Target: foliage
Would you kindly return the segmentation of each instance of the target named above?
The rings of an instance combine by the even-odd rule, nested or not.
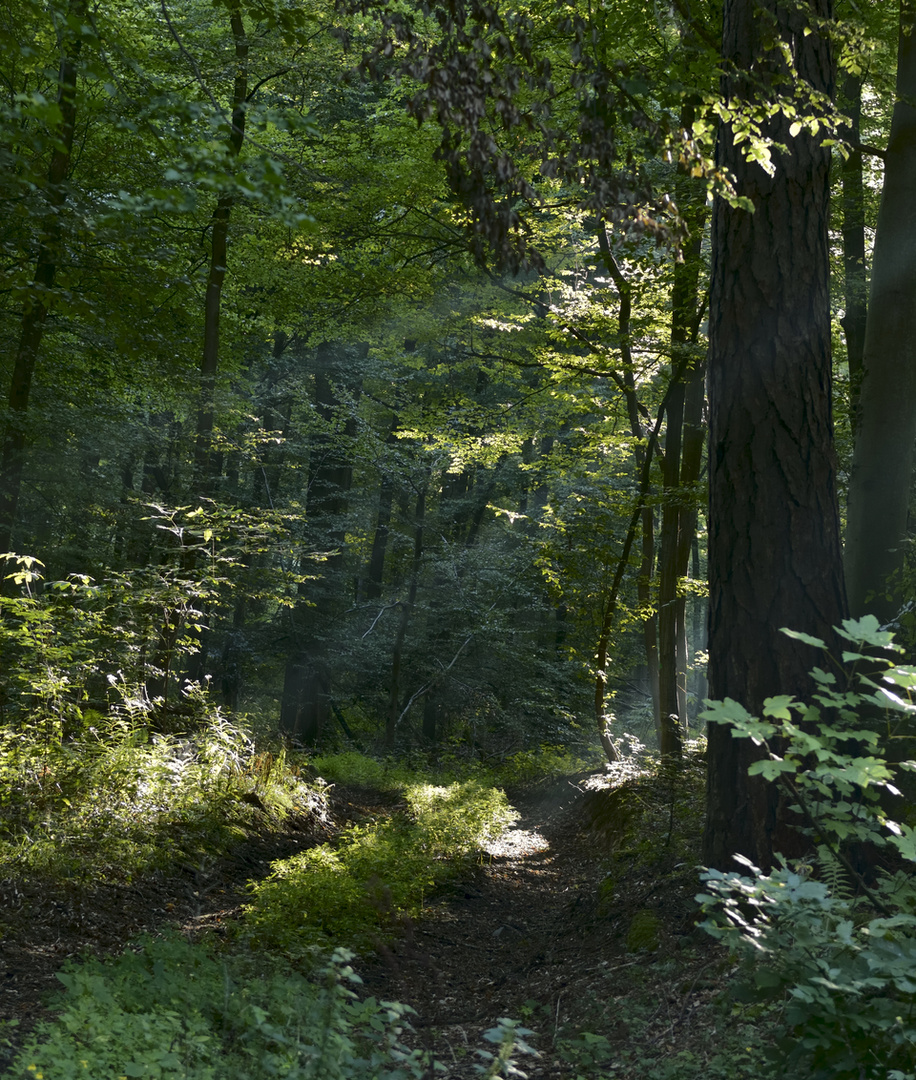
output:
[[[523,1080],[526,1075],[515,1066],[514,1059],[515,1054],[520,1053],[540,1057],[539,1053],[526,1042],[525,1038],[535,1033],[514,1019],[502,1017],[498,1019],[496,1027],[489,1029],[483,1033],[483,1038],[488,1042],[497,1046],[495,1052],[480,1048],[476,1052],[483,1062],[474,1066],[476,1072],[487,1080],[496,1077],[519,1077]]]
[[[530,785],[564,776],[570,776],[599,766],[604,763],[603,755],[594,750],[589,754],[562,746],[541,745],[535,749],[520,750],[510,754],[492,768],[499,783],[509,787]]]
[[[71,739],[49,738],[44,730],[0,729],[0,868],[7,875],[46,875],[52,878],[124,880],[150,868],[166,868],[182,860],[194,862],[259,828],[258,817],[266,811],[277,821],[293,810],[322,818],[327,810],[321,786],[303,782],[286,760],[285,752],[258,748],[245,728],[214,711],[189,736],[150,734],[146,727],[127,718],[111,720],[92,712],[84,717],[85,729]]]
[[[739,991],[751,1000],[783,1002],[770,1073],[784,1076],[786,1068],[801,1069],[814,1078],[912,1078],[916,1035],[916,983],[911,976],[916,955],[916,896],[910,872],[883,870],[877,885],[865,878],[860,857],[887,849],[908,864],[916,861],[915,830],[890,818],[884,809],[888,796],[899,797],[894,769],[882,758],[872,717],[908,718],[916,712],[910,691],[916,682],[914,669],[890,666],[891,636],[869,615],[861,620],[847,620],[835,632],[852,647],[842,649],[842,665],[852,665],[845,688],[834,673],[814,668],[812,703],[800,703],[784,696],[766,699],[763,719],[752,717],[735,701],[710,703],[705,719],[731,725],[734,737],[752,739],[766,754],[749,771],[783,786],[811,844],[810,859],[792,864],[781,858],[780,865],[767,875],[740,856],[746,874],[709,870],[702,876],[708,891],[698,897],[708,917],[703,927],[743,957],[746,974]],[[826,650],[824,641],[786,630],[799,642]],[[897,768],[915,769],[916,763],[905,762]]]
[[[60,1015],[53,1023],[44,1023],[24,1047],[7,1075],[25,1080],[68,1080],[79,1077],[131,1077],[242,1080],[255,1076],[277,1075],[304,1080],[409,1080],[429,1075],[423,1055],[403,1045],[411,1009],[398,1003],[358,998],[354,988],[361,981],[348,964],[350,953],[337,949],[329,963],[308,979],[273,957],[269,972],[246,955],[221,955],[178,938],[150,940],[112,960],[69,965],[59,977],[68,991]]]
[[[703,1080],[758,1080],[767,1039],[767,1031],[746,1008],[729,1005],[704,992],[696,993],[696,982],[709,983],[710,958],[688,951],[667,955],[659,954],[655,963],[634,956],[622,965],[606,961],[607,970],[602,981],[595,986],[596,998],[591,1016],[583,1017],[584,1023],[556,1027],[555,1010],[536,1007],[533,1011],[546,1013],[543,1022],[554,1027],[553,1053],[564,1064],[569,1080]]]
[[[308,759],[310,768],[327,781],[362,785],[380,790],[398,790],[407,784],[416,782],[417,772],[409,765],[392,758],[379,759],[354,751],[345,751],[340,753],[312,755]]]
[[[276,863],[267,879],[251,884],[253,901],[246,910],[246,924],[256,942],[291,953],[331,942],[365,949],[391,933],[399,917],[418,914],[431,891],[456,877],[485,841],[503,830],[517,817],[501,791],[472,780],[441,787],[417,783],[404,789],[406,811],[374,824],[346,829],[335,846],[325,844]]]
[[[142,524],[151,536],[150,565],[103,571],[98,579],[78,572],[56,581],[47,581],[44,564],[34,556],[0,554],[0,573],[13,588],[12,595],[0,595],[0,651],[8,661],[0,672],[0,720],[22,727],[38,724],[50,734],[69,737],[84,728],[84,710],[107,713],[166,729],[176,714],[182,727],[191,727],[195,716],[205,717],[207,710],[185,672],[192,658],[200,651],[202,624],[231,605],[237,590],[246,589],[252,598],[266,582],[243,581],[244,565],[255,552],[275,549],[281,526],[275,515],[224,509],[206,501],[196,506],[169,507],[149,503]],[[294,583],[298,578],[277,566],[264,578],[273,578],[272,586]]]
[[[566,747],[541,744],[536,748],[519,750],[486,762],[469,759],[447,751],[437,755],[433,765],[422,762],[415,768],[410,759],[385,757],[381,760],[355,751],[313,755],[308,757],[309,769],[327,781],[363,785],[381,790],[398,790],[418,782],[423,777],[436,784],[456,782],[469,779],[504,787],[521,787],[587,770],[601,764],[603,759],[596,750],[585,754]]]
[[[307,977],[274,955],[266,967],[262,958],[246,953],[218,953],[203,943],[193,944],[176,936],[144,941],[114,959],[69,964],[58,977],[67,989],[58,1018],[40,1024],[4,1075],[23,1080],[76,1080],[83,1077],[145,1077],[154,1080],[248,1080],[267,1075],[299,1080],[424,1080],[446,1070],[426,1053],[409,1047],[411,1007],[357,994],[362,981],[349,964],[352,954],[339,948]],[[531,1032],[513,1020],[503,1019],[483,1036],[497,1051],[479,1050],[485,1064],[476,1068],[484,1077],[523,1076],[516,1067],[516,1056],[536,1053],[524,1040]]]

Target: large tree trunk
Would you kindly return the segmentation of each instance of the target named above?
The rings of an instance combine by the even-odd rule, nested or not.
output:
[[[888,582],[902,570],[916,435],[916,209],[913,196],[916,191],[916,2],[901,0],[896,101],[886,156],[884,184],[876,232],[855,441],[847,517],[846,567],[850,606],[855,615],[870,609],[885,621],[893,619],[903,603],[899,580]]]
[[[60,120],[50,140],[54,146],[47,171],[45,196],[47,212],[43,221],[31,293],[25,298],[9,393],[9,414],[3,436],[2,454],[0,458],[0,556],[10,551],[22,485],[27,441],[26,421],[33,378],[48,314],[52,303],[63,238],[62,213],[67,197],[65,182],[70,168],[76,121],[77,64],[82,45],[82,23],[86,16],[87,0],[73,0],[67,11],[67,30],[63,40],[58,79],[57,103],[60,111]]]
[[[773,693],[808,694],[808,671],[819,659],[779,632],[784,626],[827,638],[845,613],[833,442],[827,233],[830,153],[819,137],[789,131],[790,121],[779,114],[767,123],[766,135],[788,147],[787,154],[773,149],[774,175],[744,158],[745,145],[735,145],[729,125],[720,128],[719,163],[734,173],[738,194],[753,201],[753,214],[718,198],[714,207],[709,369],[710,433],[709,575],[710,579],[710,696],[735,698],[753,712]],[[725,101],[734,108],[774,89],[805,89],[833,96],[833,65],[828,41],[797,11],[771,0],[726,0],[724,18]],[[709,734],[708,813],[704,845],[706,862],[725,869],[737,851],[764,867],[771,865],[774,851],[791,848],[791,835],[775,787],[746,776],[756,750],[749,740],[734,740],[728,728],[712,725]],[[833,16],[830,0],[813,0],[810,13],[819,20]],[[773,28],[794,57],[798,73],[788,73]]]

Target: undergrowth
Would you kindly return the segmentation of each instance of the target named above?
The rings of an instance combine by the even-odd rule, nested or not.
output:
[[[268,879],[252,884],[252,901],[228,951],[176,938],[147,940],[117,958],[70,965],[59,977],[68,990],[57,1019],[36,1028],[5,1075],[34,1080],[147,1077],[159,1080],[249,1080],[274,1075],[300,1080],[421,1080],[442,1069],[424,1053],[403,1043],[412,1010],[398,1003],[359,998],[345,943],[367,948],[387,933],[399,916],[417,914],[430,891],[464,871],[487,839],[501,832],[516,817],[503,792],[475,779],[438,786],[416,772],[402,771],[401,808],[389,818],[345,830],[334,847],[325,844],[275,864]],[[237,830],[248,806],[240,797],[257,792],[259,804],[278,819],[303,797],[320,798],[324,785],[306,788],[283,758],[257,753],[243,732],[220,723],[189,739],[144,737],[142,732],[125,730],[121,740],[89,745],[92,752],[80,758],[78,742],[36,748],[27,739],[7,740],[5,767],[31,779],[43,814],[38,823],[48,833],[35,844],[44,857],[17,852],[19,871],[66,870],[84,849],[95,874],[101,851],[110,859],[119,849],[113,835],[121,828],[134,868],[162,844],[161,828],[192,822],[195,812],[214,829],[220,819]],[[490,1045],[477,1050],[481,1077],[516,1076],[515,1056],[533,1052],[524,1041],[528,1030],[505,1019],[484,1036]],[[96,829],[82,848],[73,840],[80,822]],[[36,833],[22,807],[17,827],[21,837]],[[71,825],[54,857],[52,842],[66,819]],[[290,960],[306,960],[303,973]]]
[[[67,991],[57,1020],[43,1024],[22,1048],[6,1075],[12,1080],[76,1080],[139,1077],[163,1080],[250,1080],[279,1075],[290,1080],[421,1080],[437,1071],[427,1054],[402,1042],[413,1010],[407,1005],[356,996],[360,980],[349,965],[350,955],[341,948],[314,974],[306,978],[277,956],[265,961],[249,953],[221,954],[178,938],[149,940],[111,960],[69,965],[59,976]],[[482,1052],[500,1068],[480,1071],[487,1076],[503,1075],[502,1066],[512,1067],[512,1054],[529,1050],[521,1040],[527,1032],[507,1021],[489,1035],[500,1050]]]
[[[759,718],[731,699],[710,703],[702,718],[730,726],[734,737],[751,739],[763,752],[747,771],[779,786],[810,848],[807,858],[790,862],[779,854],[768,874],[740,855],[741,873],[708,869],[703,876],[705,891],[698,896],[707,917],[704,928],[742,959],[741,971],[734,988],[736,996],[770,1012],[775,1029],[772,1052],[760,1067],[760,1076],[804,1075],[816,1080],[916,1080],[916,890],[912,873],[916,858],[916,828],[905,819],[908,808],[897,785],[916,769],[915,761],[887,762],[882,750],[909,735],[916,720],[916,668],[892,666],[887,653],[901,650],[872,615],[833,628],[844,647],[840,657],[834,657],[823,640],[784,629],[801,646],[818,648],[827,664],[812,669],[813,691],[805,702],[784,694],[766,699]],[[903,812],[896,821],[888,815],[889,805]]]
[[[218,852],[247,835],[266,810],[277,822],[291,812],[325,815],[326,799],[321,785],[304,783],[281,749],[272,752],[258,749],[242,725],[230,723],[215,710],[188,736],[150,734],[146,726],[123,719],[94,718],[80,733],[65,739],[26,729],[0,728],[0,876],[40,876],[53,879],[123,880],[207,852]]]
[[[332,942],[363,949],[390,933],[404,916],[416,916],[429,893],[467,870],[468,862],[488,839],[501,833],[516,817],[503,792],[473,779],[444,786],[416,782],[403,788],[406,811],[367,826],[354,826],[344,831],[335,845],[325,844],[275,863],[269,877],[252,885],[252,902],[246,910],[246,924],[257,943],[289,952]]]
[[[415,764],[391,757],[380,759],[355,751],[310,756],[309,765],[316,774],[330,782],[350,783],[383,790],[398,790],[425,777],[434,783],[446,784],[475,779],[482,783],[511,788],[528,786],[553,779],[603,767],[606,760],[597,747],[591,752],[576,752],[565,747],[545,744],[484,760],[470,760],[453,753],[440,754],[433,764],[419,759]]]

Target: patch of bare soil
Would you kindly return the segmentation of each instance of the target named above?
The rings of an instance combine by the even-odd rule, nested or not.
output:
[[[520,1019],[535,1032],[540,1057],[517,1062],[532,1079],[573,1076],[563,1044],[583,1029],[606,1038],[611,1053],[631,1040],[630,1014],[616,1009],[637,982],[657,1005],[654,1015],[640,1018],[641,1030],[647,1022],[658,1049],[680,1046],[692,1015],[708,998],[712,984],[706,976],[714,955],[693,928],[696,873],[693,864],[677,866],[677,848],[661,827],[648,840],[651,858],[642,853],[631,862],[619,846],[632,833],[630,801],[641,802],[644,827],[654,827],[644,807],[661,796],[649,786],[630,780],[621,788],[605,777],[582,776],[509,798],[522,815],[516,825],[490,847],[472,877],[430,903],[424,918],[406,925],[399,942],[355,963],[370,994],[412,1005],[416,1036],[446,1067],[448,1080],[474,1077],[475,1049],[500,1017]],[[140,935],[176,925],[188,934],[221,933],[239,916],[248,882],[266,875],[271,862],[332,838],[338,827],[390,813],[395,797],[365,789],[338,786],[331,791],[332,824],[302,818],[279,828],[272,822],[219,860],[129,883],[73,887],[0,880],[0,1020],[19,1020],[15,1042],[47,1013],[45,1003],[62,963],[76,955],[113,953]],[[648,933],[634,935],[633,926],[648,913]],[[607,870],[613,861],[619,867],[611,889]],[[12,1052],[0,1047],[0,1070]]]
[[[564,779],[539,792],[510,798],[522,817],[488,852],[473,880],[431,905],[425,918],[407,927],[401,942],[357,966],[369,991],[384,999],[405,1001],[417,1011],[414,1024],[421,1042],[446,1066],[449,1080],[477,1077],[475,1048],[488,1045],[482,1035],[502,1017],[520,1019],[537,1034],[530,1039],[541,1055],[516,1061],[531,1080],[572,1076],[578,1033],[587,1031],[608,1040],[607,1060],[632,1041],[631,1019],[653,1040],[657,1054],[681,1048],[694,1011],[706,1003],[715,984],[706,976],[719,958],[695,926],[696,865],[676,866],[677,851],[666,834],[647,837],[650,859],[641,854],[610,892],[607,866],[616,859],[628,865],[628,854],[616,854],[631,815],[617,804],[659,796],[648,784],[626,784],[627,797],[605,776]],[[616,1007],[638,982],[642,998],[654,1003],[654,1010],[636,1017]],[[599,1060],[578,1061],[599,1070]]]

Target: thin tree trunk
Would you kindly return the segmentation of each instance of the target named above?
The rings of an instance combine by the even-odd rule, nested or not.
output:
[[[633,360],[630,343],[630,326],[632,310],[632,286],[620,269],[611,251],[606,230],[602,225],[598,232],[599,248],[617,289],[620,302],[618,313],[618,335],[623,365],[623,388],[631,434],[635,443],[634,455],[637,469],[642,473],[646,458],[646,451],[643,446],[644,432],[636,390]],[[642,562],[637,581],[637,600],[643,613],[643,643],[649,683],[653,722],[657,737],[661,740],[661,694],[659,676],[658,624],[657,610],[651,603],[651,584],[654,571],[654,510],[649,506],[643,506],[641,515],[642,533]],[[601,695],[603,711],[603,685]]]
[[[400,715],[400,677],[403,647],[410,618],[415,607],[420,572],[423,554],[423,536],[426,498],[426,487],[418,493],[415,512],[414,548],[407,602],[401,605],[401,612],[392,655],[392,662],[389,691],[389,701],[386,719],[385,746],[387,750],[392,750],[395,742],[397,726]]]
[[[366,599],[378,599],[382,594],[385,560],[387,552],[394,495],[394,479],[387,469],[380,480],[376,526],[362,593]],[[397,426],[397,418],[392,418],[390,431],[385,444],[390,447],[397,442],[395,433]]]
[[[345,523],[344,518],[354,470],[348,445],[343,448],[330,431],[316,439],[311,449],[306,512],[313,550],[328,551],[320,581],[301,585],[296,606],[292,616],[292,629],[280,708],[280,729],[305,743],[314,744],[320,741],[329,706],[330,676],[326,655],[328,630],[337,610],[341,594],[339,578],[344,556]],[[354,363],[353,351],[326,344],[319,349],[316,357],[315,390],[316,411],[330,430],[337,422],[342,402],[331,379],[332,372],[340,372],[342,380],[349,380],[351,392],[358,394],[361,384],[359,365]],[[343,435],[349,444],[356,433],[356,418],[349,416],[343,426]],[[310,559],[306,554],[301,561],[304,572]]]
[[[14,362],[8,402],[9,411],[0,458],[0,556],[10,551],[23,479],[27,441],[27,415],[32,384],[47,318],[53,302],[53,290],[62,253],[62,215],[67,196],[65,182],[70,168],[76,122],[77,63],[82,46],[81,25],[86,16],[87,0],[72,0],[67,12],[67,29],[63,41],[58,77],[57,103],[60,111],[60,121],[51,141],[54,145],[47,173],[45,197],[48,210],[44,216],[31,293],[25,300]]]
[[[658,622],[659,626],[660,752],[663,757],[679,757],[682,751],[677,696],[677,666],[676,643],[677,639],[678,533],[680,514],[678,486],[684,406],[686,389],[682,380],[673,385],[668,398],[664,461],[662,470],[664,495],[659,566]]]
[[[866,251],[863,167],[863,155],[860,149],[853,149],[842,165],[843,255],[845,311],[842,324],[846,340],[850,390],[849,410],[853,434],[856,429],[859,393],[862,379],[865,338],[867,323],[867,297],[868,283]],[[845,134],[854,145],[860,143],[860,124],[862,83],[860,77],[849,74],[845,80],[840,109],[850,117],[851,122]]]
[[[642,512],[641,528],[642,544],[642,559],[637,580],[637,602],[642,613],[643,645],[646,663],[653,725],[657,738],[661,739],[658,639],[657,619],[651,595],[651,588],[654,571],[655,554],[654,521],[654,512],[652,506],[644,506]]]
[[[679,582],[688,576],[692,552],[695,546],[698,511],[695,496],[700,478],[706,434],[703,418],[703,409],[706,395],[705,382],[706,361],[695,365],[690,374],[685,401],[680,480],[681,501],[677,547],[677,569]],[[678,712],[685,730],[688,722],[687,670],[689,659],[687,635],[687,593],[682,587],[676,597],[676,617],[678,650],[677,677],[679,707]],[[694,333],[694,342],[698,333],[698,326]],[[699,647],[695,641],[694,652]]]
[[[685,363],[683,359],[676,367],[666,393],[660,405],[654,426],[648,436],[641,474],[637,501],[630,519],[613,580],[605,600],[596,653],[595,677],[594,713],[599,736],[603,748],[610,762],[619,761],[619,755],[612,741],[604,708],[608,651],[620,590],[634,541],[637,534],[650,484],[652,455],[659,450],[659,434],[670,396],[677,382],[683,377]]]
[[[213,451],[212,442],[215,414],[216,377],[218,373],[222,292],[227,270],[228,234],[231,212],[236,198],[232,193],[220,195],[211,219],[211,249],[204,303],[204,337],[200,371],[200,384],[193,469],[195,490],[199,494],[209,494],[222,471],[222,453]],[[226,145],[233,160],[238,158],[244,141],[247,98],[249,45],[238,0],[229,3],[230,26],[234,41],[235,69],[230,124]],[[198,618],[197,651],[192,654],[182,678],[188,683],[200,683],[206,671],[210,638],[210,607],[204,603]],[[196,573],[199,555],[193,548],[188,551],[183,568],[189,576]]]
[[[659,622],[660,754],[678,757],[682,751],[682,732],[686,727],[686,654],[684,597],[680,582],[687,574],[690,541],[695,527],[694,488],[699,472],[703,440],[701,422],[705,365],[694,353],[700,308],[699,288],[700,248],[705,218],[704,205],[682,177],[677,198],[690,228],[690,239],[674,271],[671,332],[672,358],[685,358],[683,377],[669,393],[663,474],[664,493],[659,581]],[[689,113],[682,116],[682,125],[688,128],[692,119]]]
[[[916,186],[916,8],[915,0],[901,0],[896,100],[885,164],[885,178],[876,231],[856,435],[847,514],[846,571],[851,611],[858,616],[871,609],[885,622],[894,618],[904,602],[899,575],[902,570],[913,469],[913,449],[916,438],[916,207],[913,196]]]
[[[213,483],[214,457],[212,451],[212,435],[214,426],[216,378],[218,372],[222,292],[227,270],[228,232],[235,196],[231,192],[219,196],[211,221],[211,251],[205,296],[204,319],[204,341],[200,372],[201,380],[195,451],[195,475],[198,488],[205,490]],[[248,84],[248,65],[249,45],[238,0],[233,0],[229,7],[231,31],[234,39],[235,67],[230,129],[227,139],[227,145],[232,159],[238,159],[244,142]]]

